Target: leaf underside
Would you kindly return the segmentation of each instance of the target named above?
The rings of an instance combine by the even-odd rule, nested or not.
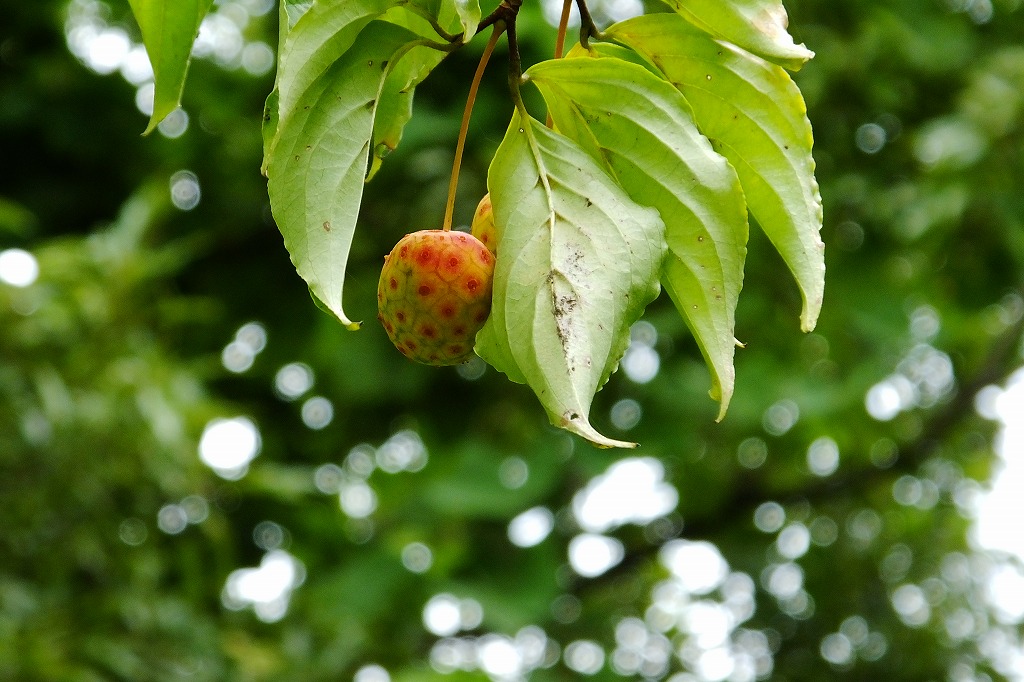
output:
[[[668,248],[660,279],[696,339],[712,375],[711,397],[720,401],[719,420],[724,416],[734,388],[735,311],[742,282],[748,228],[743,194],[734,169],[697,130],[687,103],[676,89],[644,68],[618,59],[591,59],[581,58],[538,63],[524,75],[541,90],[557,129],[604,162],[634,201],[656,208],[665,222]]]
[[[435,41],[439,38],[424,15],[439,12],[449,17],[439,22],[461,29],[454,0],[407,2],[403,0],[347,0],[343,2],[314,2],[289,0],[281,5],[281,40],[279,66],[274,90],[268,98],[264,118],[264,173],[267,177],[272,210],[298,274],[305,280],[315,301],[352,330],[360,326],[344,313],[342,295],[347,262],[359,212],[364,183],[378,169],[383,158],[397,146],[410,116],[414,89],[442,59],[445,53],[423,46],[424,40]]]
[[[798,70],[815,55],[802,44],[796,44],[788,31],[788,16],[781,0],[730,0],[726,2],[708,2],[704,0],[663,0],[690,23],[715,37],[732,43],[760,57],[794,71]]]
[[[658,294],[658,274],[665,250],[664,225],[656,211],[636,205],[615,181],[577,144],[517,111],[489,169],[488,186],[500,237],[491,315],[477,337],[476,353],[515,382],[530,384],[553,424],[577,434],[602,447],[632,447],[636,445],[602,436],[588,421],[592,398],[616,367],[627,346],[629,327]]]
[[[310,72],[284,73],[279,83],[277,128],[270,143],[266,165],[272,210],[298,274],[307,282],[313,295],[351,329],[359,326],[343,313],[342,293],[347,261],[360,206],[377,106],[390,68],[418,37],[404,28],[385,22],[370,22],[348,43],[340,56],[324,54],[325,68],[320,68],[319,60],[304,61]],[[296,25],[292,34],[298,33],[317,10],[315,5]]]
[[[698,127],[711,141],[715,150],[727,158],[737,171],[749,209],[795,277],[803,299],[801,326],[804,331],[813,330],[821,307],[824,287],[824,247],[820,237],[822,209],[811,151],[813,139],[802,96],[786,71],[728,43],[716,40],[675,14],[644,15],[611,26],[605,35],[632,48],[660,70],[690,103]]]
[[[183,90],[193,44],[198,34],[200,23],[208,11],[213,0],[130,0],[130,5],[139,27],[154,74],[154,95],[153,110],[144,134],[151,133],[162,120],[179,106]]]

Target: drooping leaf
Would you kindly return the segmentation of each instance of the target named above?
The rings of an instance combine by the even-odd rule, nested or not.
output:
[[[280,7],[281,18],[280,29],[283,37],[297,22],[300,17],[313,6],[315,0],[282,0]]]
[[[488,186],[500,235],[491,315],[478,335],[476,350],[485,360],[517,382],[530,384],[553,423],[604,447],[632,447],[636,444],[606,438],[590,425],[589,414],[593,396],[612,374],[627,346],[629,327],[658,294],[658,273],[665,252],[664,225],[655,210],[638,206],[584,150],[567,138],[516,112],[489,169]]]
[[[294,109],[295,99],[337,59],[348,50],[361,30],[400,0],[347,0],[343,3],[313,2],[306,0],[287,0],[281,4],[279,13],[280,41],[275,85],[266,102],[263,127],[264,153],[261,171],[266,177],[271,154],[278,138],[277,131],[281,119]],[[287,95],[282,99],[282,89]]]
[[[440,27],[450,34],[463,34],[463,42],[468,42],[475,34],[481,15],[479,0],[404,0],[401,4],[406,7],[409,11],[425,17],[431,17],[435,19]]]
[[[477,27],[482,15],[479,0],[453,0],[456,12],[464,32],[463,40],[468,41],[475,35]]]
[[[183,90],[193,44],[198,34],[200,24],[213,0],[130,0],[130,5],[140,29],[154,75],[154,97],[153,110],[145,134],[151,133],[162,120],[179,106]]]
[[[824,285],[824,247],[819,234],[822,223],[822,209],[811,151],[813,139],[802,96],[786,70],[726,43],[715,40],[674,14],[640,16],[609,27],[606,34],[636,50],[663,72],[667,80],[680,90],[691,106],[699,129],[710,139],[715,150],[727,158],[736,169],[751,212],[790,268],[803,296],[801,326],[804,331],[813,330],[822,304]]]
[[[448,54],[428,46],[416,46],[411,49],[391,68],[380,97],[375,118],[372,147],[371,167],[365,180],[370,181],[381,167],[383,159],[396,149],[401,139],[404,128],[411,118],[414,90]],[[436,34],[427,22],[404,7],[394,7],[385,15],[386,19],[410,30],[427,39],[436,40]]]
[[[815,55],[802,44],[796,44],[788,31],[788,15],[780,0],[729,0],[725,2],[709,2],[705,0],[664,0],[689,22],[716,37],[732,43],[756,55],[794,71],[798,70]]]
[[[371,22],[351,41],[341,55],[330,55],[331,38],[323,33],[320,25],[306,22],[318,10],[318,4],[302,17],[289,35],[288,44],[312,48],[297,54],[309,55],[305,70],[298,65],[284,71],[279,83],[279,122],[267,165],[269,191],[273,213],[297,271],[308,284],[313,295],[322,302],[349,328],[359,327],[343,313],[342,294],[347,261],[360,206],[376,109],[390,68],[419,38],[404,28],[385,22]],[[327,38],[321,46],[306,41],[299,34],[307,29]],[[328,56],[335,57],[321,68]],[[350,24],[341,25],[344,33]]]
[[[690,328],[708,364],[712,380],[711,397],[721,402],[719,420],[724,416],[734,388],[735,311],[742,283],[748,231],[745,201],[735,170],[696,129],[689,106],[675,88],[643,67],[614,58],[594,59],[582,58],[542,62],[530,68],[524,76],[541,90],[557,129],[603,159],[635,202],[656,208],[664,219],[668,251],[660,280]]]

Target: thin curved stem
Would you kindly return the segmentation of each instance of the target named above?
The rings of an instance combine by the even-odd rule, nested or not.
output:
[[[518,46],[515,18],[514,15],[507,25],[507,36],[509,48],[509,65],[508,80],[511,97],[516,108],[522,113],[524,117],[528,115],[520,91],[520,84],[522,77],[522,71],[521,58]]]
[[[559,59],[563,56],[565,39],[573,0],[563,0],[563,5],[559,23],[554,52],[554,59]],[[546,117],[546,126],[550,129],[553,125],[553,120],[549,112]]]
[[[564,49],[564,44],[573,0],[564,0],[561,14],[559,22],[554,53],[554,58],[558,59],[562,57]]]
[[[480,83],[488,61],[501,34],[505,29],[504,22],[499,20],[494,26],[490,37],[482,55],[473,79],[467,99],[457,143],[450,182],[445,214],[442,229],[447,232],[451,229],[458,181],[469,123]]]
[[[589,49],[589,38],[593,37],[599,40],[603,40],[604,36],[597,26],[590,12],[585,0],[575,0],[580,14],[581,25],[580,28],[580,42],[582,47]]]
[[[440,37],[449,43],[463,44],[464,40],[464,33],[454,34],[449,33],[441,26],[436,17],[425,9],[416,5],[415,3],[408,3],[408,9],[419,16],[426,20]]]

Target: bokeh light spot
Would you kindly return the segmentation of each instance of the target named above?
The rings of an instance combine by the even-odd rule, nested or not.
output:
[[[520,547],[532,547],[545,540],[552,530],[554,525],[554,514],[546,507],[539,506],[524,511],[512,519],[509,524],[507,534],[512,543]]]
[[[36,258],[30,252],[16,248],[12,248],[0,251],[0,282],[13,286],[21,288],[29,286],[35,282],[38,277],[39,269]]]

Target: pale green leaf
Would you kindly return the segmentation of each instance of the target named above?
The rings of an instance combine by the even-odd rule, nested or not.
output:
[[[756,55],[795,71],[815,55],[802,44],[796,44],[788,31],[788,16],[781,0],[728,0],[724,1],[692,0],[664,0],[689,22],[716,37],[734,44]]]
[[[482,15],[479,0],[453,0],[456,12],[464,32],[463,40],[468,42],[475,34]]]
[[[658,209],[665,223],[668,251],[660,279],[691,330],[709,366],[712,382],[711,397],[721,402],[719,419],[723,418],[734,389],[735,311],[742,283],[748,231],[744,197],[735,170],[698,131],[686,101],[676,89],[641,66],[614,58],[592,59],[583,58],[542,62],[529,69],[524,76],[541,90],[557,129],[601,157],[634,201]]]
[[[282,0],[280,7],[280,16],[281,20],[280,27],[282,38],[286,36],[287,31],[291,30],[297,22],[301,16],[313,6],[315,0]]]
[[[179,106],[183,90],[192,47],[199,30],[200,23],[210,7],[212,0],[129,0],[132,10],[141,31],[143,40],[154,73],[154,97],[153,110],[145,134],[150,133],[169,114]]]
[[[738,173],[749,208],[792,272],[803,296],[801,326],[804,331],[813,330],[821,307],[824,288],[824,247],[820,237],[822,208],[811,151],[813,138],[801,93],[786,71],[751,54],[711,38],[676,15],[661,14],[637,17],[610,27],[606,35],[633,48],[661,70],[667,80],[680,90],[691,106],[700,131],[710,139],[715,149],[729,160]]]
[[[277,127],[296,110],[297,99],[349,49],[363,28],[401,0],[345,0],[345,2],[285,2],[281,7],[281,43],[279,47],[278,66],[274,90],[268,100],[264,120],[264,155],[262,171],[267,176],[270,157],[278,140]],[[273,106],[277,106],[277,115],[272,110]]]
[[[303,46],[303,52],[283,55],[279,92],[279,122],[267,165],[269,194],[274,215],[298,274],[308,283],[312,293],[350,329],[358,326],[343,313],[342,294],[348,256],[359,212],[376,109],[389,69],[418,39],[416,35],[392,23],[370,22],[355,38],[333,41],[317,23],[306,22],[320,7],[316,5],[299,20],[288,37],[287,46]],[[325,39],[320,46],[300,35],[308,29]],[[340,54],[332,54],[329,45],[348,45]],[[286,60],[304,57],[308,60],[285,67]],[[346,32],[349,24],[338,24],[339,31]]]
[[[635,447],[633,443],[606,438],[589,423],[592,399],[616,367],[627,346],[629,327],[658,294],[658,273],[665,252],[664,225],[655,210],[638,206],[582,148],[531,118],[523,119],[517,110],[489,169],[488,184],[500,236],[490,317],[478,335],[476,350],[485,360],[517,382],[530,384],[553,423],[604,447]]]
[[[396,149],[401,139],[405,126],[411,118],[414,90],[448,54],[444,52],[424,45],[412,48],[391,68],[378,102],[373,134],[371,167],[365,180],[370,181],[381,167],[383,159]],[[386,20],[404,27],[427,39],[436,40],[436,34],[427,21],[404,7],[395,7],[383,16]]]

